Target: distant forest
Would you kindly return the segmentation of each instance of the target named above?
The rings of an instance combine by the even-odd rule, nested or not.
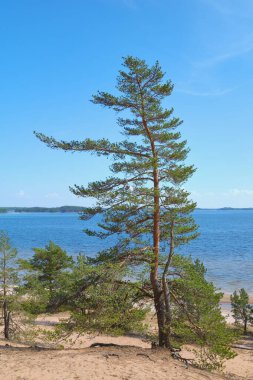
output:
[[[1,207],[0,209],[0,213],[15,212],[19,213],[24,212],[47,212],[54,213],[59,212],[63,213],[74,212],[81,212],[83,209],[83,207],[77,206],[63,206],[59,207],[48,208],[44,207]]]
[[[83,207],[79,206],[62,206],[60,207],[54,207],[50,208],[42,207],[0,207],[0,214],[3,213],[13,212],[20,213],[27,212],[34,213],[39,212],[37,213],[43,212],[58,213],[79,212],[83,211]],[[217,209],[205,208],[196,208],[196,210],[228,210],[226,211],[235,210],[252,210],[253,208],[240,208],[224,207],[222,208]]]

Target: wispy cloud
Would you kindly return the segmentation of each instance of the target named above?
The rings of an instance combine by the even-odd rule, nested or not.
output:
[[[208,97],[223,96],[233,91],[235,89],[230,87],[228,83],[230,72],[226,73],[226,69],[232,62],[238,66],[238,70],[240,70],[239,64],[241,60],[252,56],[253,48],[253,35],[252,22],[248,19],[253,17],[253,0],[196,0],[202,5],[200,9],[207,18],[200,19],[196,27],[199,32],[203,32],[203,38],[200,34],[199,41],[200,49],[195,49],[192,53],[192,57],[188,60],[189,70],[188,80],[180,84],[177,91],[191,96]],[[239,85],[237,81],[235,88]],[[205,24],[203,20],[208,20]]]
[[[223,14],[226,15],[232,15],[234,12],[233,8],[231,5],[231,0],[230,1],[230,6],[226,1],[220,0],[199,0],[203,3],[211,7],[218,12]]]
[[[223,52],[208,57],[197,61],[191,62],[191,76],[186,85],[182,83],[176,89],[176,91],[193,96],[207,97],[211,96],[215,97],[225,95],[233,91],[238,87],[220,88],[214,88],[213,81],[213,76],[215,75],[213,72],[214,69],[221,64],[225,64],[232,59],[240,57],[249,53],[253,52],[253,34],[244,38],[244,40],[239,43],[231,45],[229,49],[226,47]],[[206,88],[203,89],[204,83]],[[201,90],[199,89],[201,86]]]
[[[211,7],[216,11],[221,14],[225,16],[235,16],[241,18],[252,18],[253,16],[253,4],[252,0],[239,0],[241,1],[235,0],[199,0],[203,3]]]
[[[245,41],[241,42],[239,46],[233,46],[228,50],[220,54],[215,55],[203,60],[196,62],[193,63],[194,66],[198,68],[205,68],[214,66],[229,60],[246,54],[252,51],[253,51],[253,38],[251,38],[250,41]]]
[[[194,96],[205,97],[213,97],[222,96],[227,94],[233,91],[235,88],[220,89],[205,91],[197,91],[189,89],[183,88],[176,88],[176,90],[174,91],[179,92],[188,95]]]
[[[129,8],[133,9],[137,9],[138,7],[137,0],[121,0],[123,4],[124,5]]]

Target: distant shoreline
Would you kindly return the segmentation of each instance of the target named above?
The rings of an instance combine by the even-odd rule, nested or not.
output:
[[[13,213],[28,213],[26,212],[33,213],[46,213],[44,212],[55,213],[82,212],[82,211],[84,207],[78,206],[71,206],[49,207],[41,207],[37,206],[35,207],[0,207],[0,214]],[[196,211],[200,210],[213,211],[238,211],[243,210],[241,211],[253,210],[253,207],[241,208],[224,207],[222,208],[196,208]]]
[[[0,207],[0,214],[13,213],[23,213],[27,212],[34,213],[43,213],[47,212],[52,213],[63,213],[76,212],[80,212],[84,209],[80,206],[62,206],[60,207]]]

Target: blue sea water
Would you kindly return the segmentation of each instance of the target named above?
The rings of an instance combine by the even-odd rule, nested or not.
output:
[[[200,259],[206,265],[208,279],[212,280],[217,287],[228,293],[242,287],[246,288],[248,292],[253,293],[253,210],[196,210],[194,214],[195,219],[198,224],[201,235],[196,240],[181,248],[181,253]],[[74,256],[81,252],[93,257],[100,250],[108,246],[109,242],[86,236],[82,231],[86,226],[96,225],[96,219],[85,222],[80,220],[78,213],[9,213],[0,215],[0,230],[6,231],[10,236],[12,245],[17,248],[20,257],[27,258],[32,255],[32,247],[43,247],[51,240],[58,244],[70,254]]]

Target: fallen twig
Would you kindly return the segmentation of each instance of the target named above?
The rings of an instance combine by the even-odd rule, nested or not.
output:
[[[235,348],[249,350],[253,350],[253,346],[251,345],[237,344],[235,344],[230,347]]]

